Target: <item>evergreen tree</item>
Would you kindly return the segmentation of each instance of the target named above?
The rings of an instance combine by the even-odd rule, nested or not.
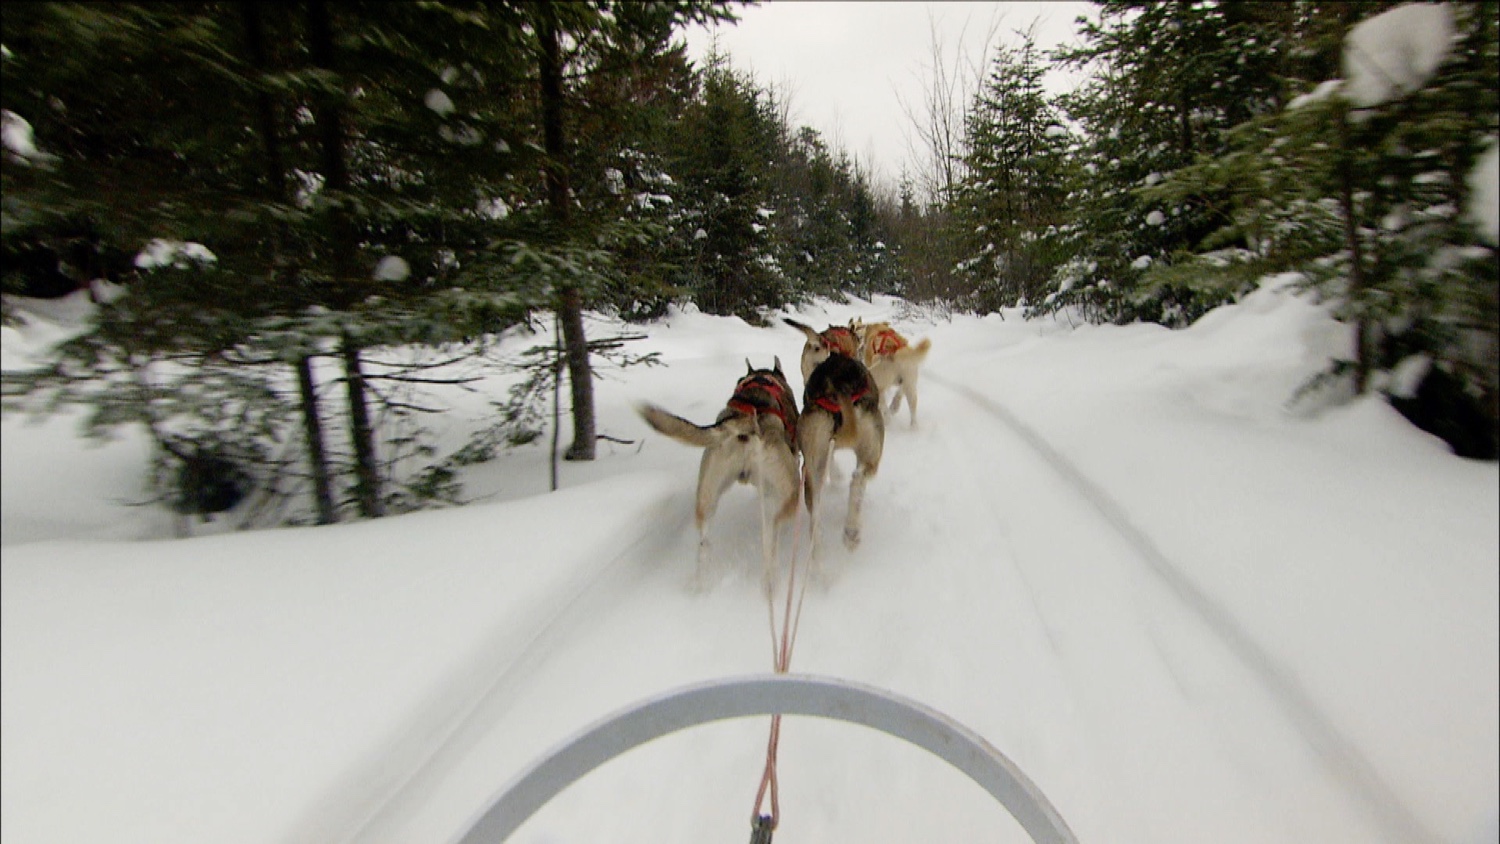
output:
[[[333,354],[342,361],[356,505],[369,516],[410,495],[388,487],[401,454],[428,451],[409,434],[417,403],[394,394],[423,379],[388,360],[371,369],[369,353],[400,345],[443,346],[503,328],[608,262],[587,233],[569,242],[545,218],[530,173],[554,160],[539,153],[531,7],[434,3],[374,6],[312,2],[294,5],[246,3],[43,5],[7,10],[5,109],[31,121],[43,153],[5,169],[6,251],[82,222],[130,255],[152,240],[206,244],[214,260],[162,261],[100,312],[97,328],[64,350],[65,360],[26,383],[59,389],[52,398],[94,403],[96,424],[147,423],[169,451],[187,428],[214,428],[192,436],[234,444],[244,464],[262,466],[289,447],[286,412],[259,412],[263,425],[212,423],[226,408],[282,401],[282,383],[295,381],[314,481],[339,457],[322,415],[329,399],[312,363]],[[591,19],[612,35],[590,41],[594,68],[612,62],[622,76],[643,43],[658,47],[673,24],[695,14],[718,14],[713,4],[667,4],[648,10],[595,4]],[[161,417],[159,395],[172,390],[200,397],[196,409],[176,402],[172,421]],[[258,389],[229,396],[221,366],[236,367]],[[318,490],[319,519],[330,520],[340,491]],[[585,46],[570,34],[563,37],[570,51]],[[157,383],[169,368],[174,384]],[[110,379],[117,369],[138,376]]]
[[[720,61],[712,61],[703,72],[701,101],[690,106],[683,118],[673,165],[686,184],[687,213],[682,222],[690,231],[691,253],[684,269],[683,285],[693,290],[696,303],[709,313],[735,314],[758,320],[757,307],[778,305],[785,300],[784,280],[769,261],[771,241],[768,222],[773,210],[765,178],[776,128],[769,120],[763,94],[748,77]]]
[[[1144,268],[1181,250],[1194,250],[1224,223],[1223,196],[1185,195],[1177,205],[1159,207],[1139,193],[1203,156],[1214,157],[1225,151],[1225,132],[1245,120],[1275,108],[1280,92],[1276,65],[1284,47],[1290,12],[1275,5],[1237,2],[1206,4],[1177,1],[1161,3],[1111,0],[1102,3],[1099,22],[1080,19],[1083,46],[1059,51],[1057,57],[1068,64],[1092,68],[1092,78],[1062,102],[1069,117],[1080,125],[1084,136],[1075,154],[1081,168],[1072,188],[1071,219],[1062,231],[1071,261],[1058,271],[1055,295],[1043,310],[1075,303],[1087,304],[1100,318],[1116,320],[1143,318],[1180,326],[1216,302],[1195,300],[1191,292],[1163,287],[1139,289]]]
[[[202,363],[247,338],[247,321],[272,313],[277,295],[237,282],[236,273],[261,237],[246,221],[258,150],[243,128],[250,124],[249,85],[242,68],[224,60],[232,38],[233,7],[220,4],[173,6],[31,4],[6,11],[3,31],[7,47],[4,107],[34,125],[41,156],[5,169],[6,244],[46,239],[78,221],[120,251],[133,254],[156,238],[158,257],[125,297],[104,308],[96,331],[65,348],[65,360],[53,369],[53,382],[78,387],[53,396],[58,402],[76,396],[96,407],[90,423],[97,430],[128,421],[143,421],[163,447],[163,458],[197,448],[234,451],[236,459],[261,460],[279,439],[279,428],[225,423],[219,409],[255,399],[205,372],[205,389],[181,391],[202,401],[197,411],[178,401],[169,416],[198,418],[191,431],[169,432],[159,398],[173,393],[157,384],[164,360]],[[188,260],[171,254],[170,241],[212,241],[218,251],[191,253],[216,260]]]
[[[971,284],[975,305],[986,310],[1042,298],[1059,260],[1055,240],[1066,198],[1068,135],[1057,109],[1043,90],[1045,67],[1030,31],[1019,34],[1020,45],[997,50],[989,75],[966,116],[964,175],[959,184],[954,212],[959,236],[970,245],[969,256],[959,265]]]
[[[579,81],[602,71],[611,59],[633,60],[662,50],[673,27],[682,23],[732,19],[725,2],[714,0],[683,0],[646,4],[594,0],[567,4],[537,3],[520,6],[534,39],[534,62],[538,71],[540,120],[546,157],[544,171],[551,222],[562,237],[577,236],[571,229],[572,144],[568,135],[569,102]],[[565,342],[575,436],[565,455],[571,460],[592,460],[595,453],[595,422],[593,408],[592,373],[588,361],[588,342],[583,329],[582,312],[587,294],[600,292],[586,289],[575,279],[565,279],[556,291],[557,306]]]
[[[1495,248],[1483,245],[1462,212],[1468,205],[1468,173],[1496,136],[1500,113],[1492,81],[1497,72],[1496,3],[1450,4],[1457,33],[1447,57],[1418,87],[1364,100],[1351,89],[1363,47],[1346,36],[1367,9],[1333,5],[1307,7],[1299,53],[1343,55],[1345,80],[1318,78],[1296,80],[1304,92],[1284,110],[1237,128],[1230,153],[1185,170],[1154,191],[1168,203],[1184,193],[1218,190],[1233,196],[1231,222],[1206,245],[1244,244],[1237,248],[1188,257],[1154,271],[1157,281],[1208,286],[1235,295],[1267,273],[1293,271],[1338,305],[1338,314],[1353,327],[1355,353],[1319,382],[1346,380],[1355,394],[1376,387],[1391,392],[1394,404],[1446,438],[1462,455],[1496,455],[1500,340]],[[1314,72],[1327,73],[1339,63],[1329,60],[1307,65]]]

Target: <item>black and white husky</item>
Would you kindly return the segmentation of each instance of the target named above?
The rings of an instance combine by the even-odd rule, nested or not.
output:
[[[841,353],[831,353],[813,368],[806,381],[802,416],[798,428],[798,439],[803,458],[803,492],[809,516],[813,558],[819,557],[820,541],[818,507],[834,451],[841,448],[854,450],[856,465],[850,484],[848,511],[843,534],[845,546],[852,550],[860,543],[862,499],[868,479],[877,472],[883,452],[885,423],[880,406],[880,391],[870,371],[855,358]]]

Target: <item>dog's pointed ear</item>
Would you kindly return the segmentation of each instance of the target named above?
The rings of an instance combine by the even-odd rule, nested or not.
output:
[[[753,366],[747,357],[745,361],[747,368],[747,374],[753,374],[754,370]]]
[[[783,372],[781,363],[779,359],[779,355],[773,357],[774,366],[773,367],[774,372],[779,376],[783,376]]]

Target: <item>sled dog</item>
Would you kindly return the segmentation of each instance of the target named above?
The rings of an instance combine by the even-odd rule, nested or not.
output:
[[[831,353],[811,370],[805,385],[802,415],[798,425],[798,438],[803,457],[803,492],[808,513],[813,557],[817,558],[820,547],[818,506],[834,450],[841,448],[853,449],[856,459],[856,467],[850,483],[849,503],[844,532],[844,543],[851,551],[860,543],[861,509],[866,482],[877,471],[882,457],[885,431],[877,386],[868,369],[854,357]]]
[[[784,318],[784,322],[802,332],[806,338],[800,361],[802,375],[805,385],[816,367],[832,354],[842,354],[852,358],[858,355],[858,338],[849,326],[830,326],[821,332],[814,331],[811,327],[791,319]]]
[[[886,322],[865,323],[856,319],[850,326],[859,341],[859,357],[870,371],[878,386],[881,397],[895,387],[889,407],[891,415],[898,411],[904,398],[908,406],[911,424],[915,427],[917,410],[917,393],[919,369],[931,347],[930,337],[912,344]]]
[[[653,429],[680,442],[703,449],[697,486],[695,516],[699,535],[698,567],[701,578],[711,551],[706,526],[717,509],[720,498],[735,481],[754,485],[764,494],[764,505],[775,508],[762,523],[762,548],[766,563],[765,586],[769,589],[773,583],[778,527],[795,514],[799,496],[798,451],[799,415],[794,396],[777,357],[771,369],[754,369],[747,360],[747,374],[737,381],[731,397],[712,425],[700,426],[649,403],[640,404],[637,411]]]

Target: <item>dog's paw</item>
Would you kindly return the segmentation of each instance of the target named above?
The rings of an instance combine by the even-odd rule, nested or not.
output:
[[[687,578],[686,587],[690,594],[701,594],[711,591],[723,577],[723,566],[714,559],[709,542],[705,539],[698,545],[697,562],[692,574]]]
[[[845,528],[843,535],[844,546],[851,551],[855,550],[858,546],[860,542],[860,530],[857,528]]]

